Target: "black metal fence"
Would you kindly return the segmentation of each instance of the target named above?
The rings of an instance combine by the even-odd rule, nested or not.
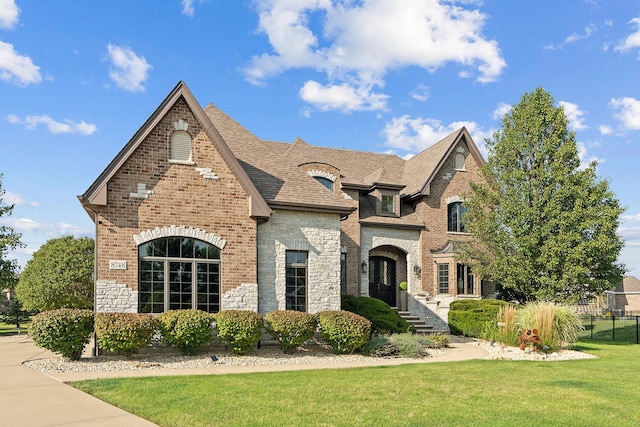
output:
[[[640,315],[631,315],[624,313],[617,315],[609,313],[605,315],[583,315],[582,318],[584,329],[580,339],[588,339],[626,342],[640,344]]]

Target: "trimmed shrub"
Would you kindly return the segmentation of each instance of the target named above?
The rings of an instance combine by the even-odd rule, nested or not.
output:
[[[364,317],[371,322],[371,328],[373,333],[384,334],[415,332],[415,327],[399,316],[399,314],[383,301],[375,298],[360,296],[355,296],[343,294],[341,298],[342,309],[346,311],[352,312]]]
[[[29,335],[37,346],[41,347],[60,354],[64,357],[71,360],[79,360],[85,347],[89,343],[94,327],[94,319],[92,310],[64,308],[60,309],[43,312],[33,317],[29,329]]]
[[[95,316],[95,329],[98,345],[102,348],[112,352],[116,352],[128,356],[138,353],[140,349],[150,344],[159,327],[159,320],[149,314],[129,313],[97,313]]]
[[[270,336],[277,340],[284,353],[290,353],[298,347],[302,345],[313,336],[317,328],[317,320],[315,316],[311,314],[303,312],[288,310],[276,310],[267,313],[265,317],[266,322],[265,327]]]
[[[259,313],[251,311],[241,310],[226,310],[215,314],[216,328],[218,336],[224,342],[230,346],[233,353],[241,355],[249,353],[254,345],[258,343],[261,337],[264,324],[264,319]]]
[[[479,300],[456,300],[451,303],[448,317],[449,327],[452,335],[464,335],[477,338],[481,337],[488,322],[496,323],[499,308],[509,303],[504,301],[492,299],[481,299]]]
[[[335,354],[352,353],[364,346],[368,340],[371,333],[371,322],[363,316],[347,311],[325,311],[318,314],[318,319],[321,335],[325,342],[330,345]]]
[[[541,341],[540,346],[548,346],[550,350],[556,350],[562,348],[570,348],[578,339],[579,333],[584,329],[579,315],[571,306],[549,302],[534,302],[527,304],[518,310],[517,315],[516,327],[528,330],[537,330],[537,334]]]
[[[183,355],[196,355],[198,348],[210,342],[212,338],[212,329],[213,315],[200,310],[186,309],[188,310],[171,310],[159,315],[160,330],[164,341],[168,344],[177,347]]]

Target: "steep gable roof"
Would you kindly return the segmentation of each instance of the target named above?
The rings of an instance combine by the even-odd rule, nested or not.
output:
[[[274,150],[211,103],[205,109],[206,114],[227,142],[233,153],[270,206],[292,209],[298,209],[347,214],[355,210],[344,199],[329,191],[314,179],[299,169],[297,164],[291,162],[281,155],[282,150]]]
[[[404,194],[410,197],[430,194],[430,185],[448,157],[452,154],[458,143],[462,140],[466,142],[471,154],[480,166],[485,163],[476,145],[472,142],[472,138],[465,127],[461,128],[415,156],[406,161],[403,173],[403,181],[406,185]]]
[[[260,217],[264,218],[270,216],[270,208],[256,187],[215,128],[184,82],[180,81],[152,114],[110,163],[107,167],[85,192],[78,198],[89,214],[93,216],[88,207],[92,205],[107,205],[107,184],[149,134],[181,97],[183,99],[201,125],[207,135],[249,196],[250,202],[250,215],[254,217]]]

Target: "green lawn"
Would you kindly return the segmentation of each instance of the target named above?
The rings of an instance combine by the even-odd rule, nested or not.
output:
[[[589,342],[579,344],[578,349],[596,354],[598,359],[557,362],[503,361],[485,360],[352,369],[180,377],[156,377],[86,381],[73,384],[78,388],[162,426],[507,426],[521,425],[532,426],[575,426],[640,425],[638,374],[640,370],[640,346],[633,344]]]
[[[638,321],[636,317],[613,317],[599,316],[592,319],[588,317],[583,317],[583,324],[585,328],[581,336],[586,339],[592,339],[606,341],[613,341],[614,337],[614,325],[615,327],[615,341],[637,343],[638,339]]]
[[[0,336],[7,335],[12,335],[18,333],[18,331],[16,326],[17,325],[8,323],[0,322]],[[27,332],[29,323],[27,322],[21,322],[21,333],[26,334]]]

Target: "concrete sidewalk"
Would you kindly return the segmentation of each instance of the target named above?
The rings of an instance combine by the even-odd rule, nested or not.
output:
[[[146,369],[110,372],[69,372],[50,374],[44,374],[33,370],[23,365],[24,361],[61,356],[36,347],[26,334],[18,336],[0,337],[0,401],[5,409],[0,418],[0,425],[10,427],[79,426],[153,426],[156,425],[126,412],[65,384],[67,382],[101,378],[188,375],[236,374],[258,372],[272,372],[289,370],[333,369],[372,366],[385,366],[412,363],[429,363],[459,361],[483,358],[488,353],[479,347],[468,343],[451,343],[447,352],[440,356],[426,359],[406,360],[372,358],[365,362],[348,362],[342,363],[297,365],[293,364],[229,367],[214,366],[209,368],[177,369]]]
[[[0,414],[0,425],[8,427],[83,426],[155,426],[155,424],[135,416],[80,391],[54,378],[28,368],[21,363],[27,360],[45,357],[57,357],[52,353],[36,347],[26,334],[14,336],[0,337],[0,400],[2,404],[2,414]]]

